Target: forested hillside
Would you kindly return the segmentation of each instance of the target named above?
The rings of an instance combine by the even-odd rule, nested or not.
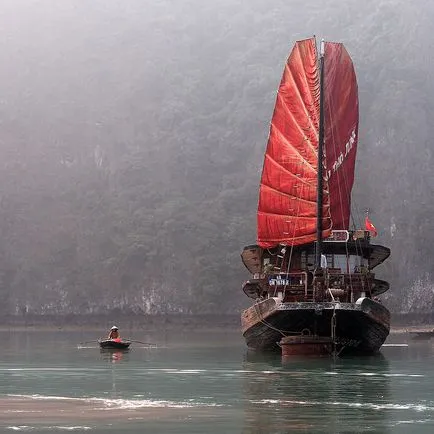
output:
[[[189,1],[95,0],[91,2],[3,0],[0,7],[0,313],[82,313],[105,312],[115,308],[151,313],[185,312],[189,313],[218,312],[235,313],[248,302],[239,287],[248,274],[238,257],[243,246],[255,242],[258,184],[274,101],[284,62],[295,41],[313,35],[344,43],[355,63],[359,86],[361,118],[355,187],[353,193],[354,216],[360,216],[368,206],[379,233],[378,241],[392,248],[392,257],[379,273],[393,284],[385,302],[395,311],[432,310],[434,299],[432,280],[434,239],[430,214],[434,207],[433,136],[434,98],[431,23],[434,19],[434,6],[426,0],[411,2],[403,0],[339,0],[300,2],[293,0],[221,0],[217,2]]]

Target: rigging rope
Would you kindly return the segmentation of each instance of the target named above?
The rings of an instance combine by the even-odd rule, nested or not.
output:
[[[349,181],[345,170],[337,170],[334,174],[338,179],[337,183],[339,194],[339,200],[341,216],[342,220],[344,220],[344,215],[342,203],[343,203],[343,199],[348,200],[347,198],[342,198],[343,194],[341,186],[341,178],[346,190],[351,198],[351,191],[349,188]],[[330,128],[331,137],[332,139],[331,141],[334,147],[335,156],[338,153],[337,142],[334,128]],[[358,256],[363,257],[363,253],[360,239],[354,240],[356,250],[355,255]],[[352,295],[354,290],[352,270],[347,270],[349,275],[349,284]],[[351,209],[354,205],[350,203],[351,206],[350,211],[350,218],[355,230],[357,227]],[[332,98],[328,98],[328,103],[331,108],[330,113],[334,112],[335,109]],[[347,260],[347,268],[348,266],[348,259],[350,256],[348,248],[348,243],[345,243],[346,254]],[[362,288],[364,290],[367,283],[365,280],[365,276],[363,276],[361,280]],[[357,213],[358,215],[358,209],[356,206]],[[359,214],[359,221],[361,221]]]
[[[285,284],[283,290],[285,292],[287,285],[288,280],[289,282],[289,275],[292,258],[294,247],[294,243],[296,228],[296,223],[294,223],[293,227],[292,240],[289,257],[288,261],[288,265],[286,271],[286,279]],[[297,203],[297,210],[294,216],[293,217],[295,221],[296,222],[297,222],[300,214],[300,202],[301,202],[299,197],[296,197]],[[301,166],[299,171],[302,172],[303,178],[305,175],[305,168],[304,164],[307,162],[304,160],[301,161]],[[298,163],[300,164],[300,160]]]

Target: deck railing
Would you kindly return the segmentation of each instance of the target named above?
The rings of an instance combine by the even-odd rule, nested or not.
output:
[[[362,296],[371,296],[371,288],[374,277],[374,273],[353,273],[331,272],[325,272],[322,276],[313,278],[309,273],[304,271],[300,272],[280,273],[269,277],[269,296],[274,297],[278,297],[287,302],[306,301],[329,301],[338,300],[342,302],[353,302]]]

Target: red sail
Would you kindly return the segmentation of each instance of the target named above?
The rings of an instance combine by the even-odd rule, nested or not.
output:
[[[272,247],[278,244],[298,245],[316,241],[319,108],[319,73],[315,39],[311,38],[296,43],[287,61],[279,88],[269,134],[260,186],[257,220],[258,225],[257,244],[262,247]],[[354,167],[357,138],[358,114],[357,85],[351,60],[342,44],[326,43],[324,92],[325,110],[325,176],[323,202],[323,237],[327,237],[333,229],[348,228],[351,189],[354,179]]]
[[[357,81],[352,61],[348,53],[341,43],[325,42],[324,110],[326,177],[328,181],[328,187],[330,198],[330,211],[333,229],[349,229],[351,196],[351,191],[354,179],[356,152],[358,137],[358,126],[359,114]]]
[[[257,243],[262,247],[271,247],[280,243],[297,245],[314,241],[316,237],[316,205],[318,132],[319,118],[319,76],[315,38],[297,42],[288,58],[278,92],[270,129],[260,186],[257,220],[258,226]],[[324,228],[330,227],[330,222],[324,221]]]

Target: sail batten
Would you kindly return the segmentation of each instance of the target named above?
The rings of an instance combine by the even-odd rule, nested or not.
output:
[[[282,164],[274,159],[272,156],[268,155],[265,158],[271,162],[269,163],[276,165],[281,170],[287,174],[291,177],[297,179],[301,182],[305,184],[313,186],[311,184],[311,182],[316,178],[313,176],[308,176],[307,174],[303,173],[295,173],[288,169]],[[312,169],[308,171],[312,172]],[[276,191],[280,191],[278,190],[276,189]],[[316,173],[316,170],[315,172],[312,173]],[[262,183],[265,184],[265,182]]]
[[[320,84],[315,38],[296,42],[285,65],[275,104],[264,161],[259,194],[257,243],[262,247],[272,247],[278,244],[297,245],[316,241],[317,220],[318,156]],[[326,64],[324,80],[324,145],[323,176],[322,235],[327,238],[332,229],[348,229],[351,191],[354,180],[354,171],[358,132],[358,106],[357,85],[353,64],[343,44],[326,42],[324,60]]]
[[[301,131],[299,132],[304,135],[302,136],[302,140],[306,142],[308,146],[301,148],[300,146],[294,147],[288,140],[283,133],[276,124],[272,123],[270,129],[270,134],[277,132],[280,136],[279,141],[275,142],[280,142],[287,145],[289,151],[296,155],[300,156],[301,161],[306,163],[316,172],[317,165],[316,154],[314,151],[315,150],[313,142],[310,138]],[[306,154],[307,149],[309,149],[309,158],[305,155],[303,157],[303,153]]]
[[[295,82],[294,77],[287,63],[285,67],[288,72],[288,76],[287,79],[293,79],[291,80],[287,80],[288,82],[296,91],[295,93],[301,102],[301,107],[303,107],[303,102],[302,97]],[[278,93],[277,98],[282,98],[283,107],[287,109],[291,117],[294,115],[290,108],[290,104],[295,104],[295,102],[291,100],[289,105],[285,97],[285,87],[283,87],[281,92]],[[310,116],[310,112],[305,108],[304,114],[306,118],[306,123],[310,125],[307,128],[307,130],[311,130],[316,133],[317,131],[316,125]],[[301,129],[300,125],[297,122],[297,126]],[[311,105],[315,106],[312,100]],[[312,150],[315,151],[315,147],[312,147]],[[315,111],[312,112],[315,113]]]
[[[295,201],[300,201],[305,202],[305,203],[314,205],[316,204],[315,200],[304,199],[287,193],[276,190],[271,187],[264,184],[263,184],[261,188],[270,190],[271,191],[274,193],[284,197],[292,199]]]

